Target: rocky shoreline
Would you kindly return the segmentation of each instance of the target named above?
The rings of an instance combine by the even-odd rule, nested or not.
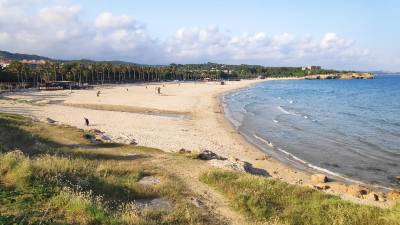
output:
[[[348,80],[355,79],[374,79],[374,75],[371,73],[336,73],[334,74],[321,74],[305,76],[305,78],[303,79],[310,80],[317,80],[336,79]]]

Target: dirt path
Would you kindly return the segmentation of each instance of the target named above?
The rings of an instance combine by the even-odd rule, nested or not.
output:
[[[200,181],[200,175],[213,168],[204,161],[191,160],[187,159],[180,159],[180,157],[168,157],[164,158],[164,162],[158,162],[161,168],[166,170],[174,174],[181,179],[194,194],[198,196],[197,202],[198,202],[200,206],[205,206],[209,209],[214,213],[220,216],[224,217],[228,224],[237,225],[244,225],[249,224],[244,216],[230,207],[229,202],[218,192],[209,186]]]

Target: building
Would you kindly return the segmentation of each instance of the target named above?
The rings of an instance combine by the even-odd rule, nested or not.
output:
[[[0,67],[5,68],[10,65],[11,61],[9,60],[4,59],[0,59]]]
[[[302,70],[321,70],[321,66],[305,66],[307,67],[302,67]]]

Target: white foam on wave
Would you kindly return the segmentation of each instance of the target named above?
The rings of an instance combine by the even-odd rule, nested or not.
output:
[[[282,112],[286,114],[292,114],[292,113],[286,110],[281,106],[276,107]]]
[[[307,162],[303,160],[288,152],[280,148],[277,148],[277,150],[294,159],[295,159],[295,160],[307,165]]]
[[[265,139],[258,136],[259,135],[254,134],[253,136],[257,139],[261,141],[271,147],[274,147],[274,145],[272,144],[273,143]]]
[[[278,123],[279,121],[274,119],[273,121],[274,123]]]

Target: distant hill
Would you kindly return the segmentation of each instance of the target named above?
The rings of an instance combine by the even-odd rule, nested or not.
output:
[[[0,49],[0,59],[15,60],[38,60],[55,61],[68,63],[72,63],[76,62],[77,63],[87,64],[100,63],[110,63],[114,65],[127,65],[129,64],[142,65],[140,64],[129,62],[116,60],[104,61],[99,61],[87,59],[67,60],[52,59],[52,58],[37,55],[25,54],[17,53],[13,53],[6,51],[1,51]]]
[[[53,61],[50,58],[37,55],[24,54],[16,53],[12,53],[5,51],[0,51],[0,59],[17,60],[48,60]]]

